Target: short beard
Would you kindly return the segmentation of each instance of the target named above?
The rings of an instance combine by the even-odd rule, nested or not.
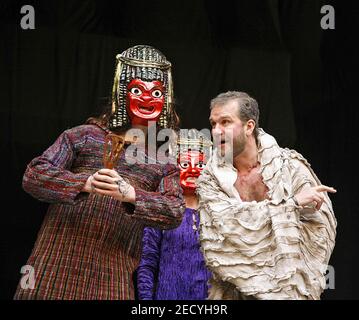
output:
[[[241,132],[241,133],[238,137],[234,139],[233,144],[233,158],[237,157],[239,155],[244,151],[246,144],[246,138],[244,132]]]

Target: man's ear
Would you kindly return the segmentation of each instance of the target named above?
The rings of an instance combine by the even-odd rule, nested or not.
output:
[[[253,131],[254,131],[256,123],[255,122],[253,119],[251,119],[247,121],[246,126],[247,127],[246,130],[246,135],[248,136],[252,135]]]

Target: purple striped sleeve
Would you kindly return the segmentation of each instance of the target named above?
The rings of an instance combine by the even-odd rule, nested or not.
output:
[[[182,220],[182,216],[185,209],[185,205],[179,180],[179,171],[174,165],[167,165],[165,169],[165,173],[160,183],[156,192],[145,191],[139,188],[135,188],[136,195],[134,212],[132,217],[140,219],[148,226],[158,227],[162,229],[170,229],[179,226]]]
[[[38,200],[51,203],[60,202],[73,204],[77,198],[80,199],[79,195],[87,179],[91,175],[88,173],[74,173],[69,170],[75,157],[75,147],[71,137],[71,129],[62,133],[56,141],[40,156],[32,160],[26,170],[23,179],[23,189]]]
[[[153,228],[145,228],[143,235],[143,246],[141,260],[139,266],[137,270],[137,278],[138,296],[140,300],[154,300],[155,296],[157,278],[158,276],[158,272],[160,256],[160,251],[162,236],[161,230]]]

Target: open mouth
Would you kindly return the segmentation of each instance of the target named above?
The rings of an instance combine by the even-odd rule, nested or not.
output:
[[[197,177],[189,176],[191,177],[187,177],[186,180],[186,182],[195,183],[197,179]]]
[[[146,106],[140,105],[139,107],[138,105],[138,109],[141,113],[145,114],[149,114],[153,113],[153,112],[155,108],[154,106]]]

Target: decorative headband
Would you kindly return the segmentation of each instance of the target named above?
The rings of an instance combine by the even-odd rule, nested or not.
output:
[[[158,68],[164,70],[170,69],[173,65],[171,63],[167,61],[161,62],[150,61],[139,59],[125,57],[121,54],[116,55],[116,59],[128,65],[137,67],[141,67]]]

